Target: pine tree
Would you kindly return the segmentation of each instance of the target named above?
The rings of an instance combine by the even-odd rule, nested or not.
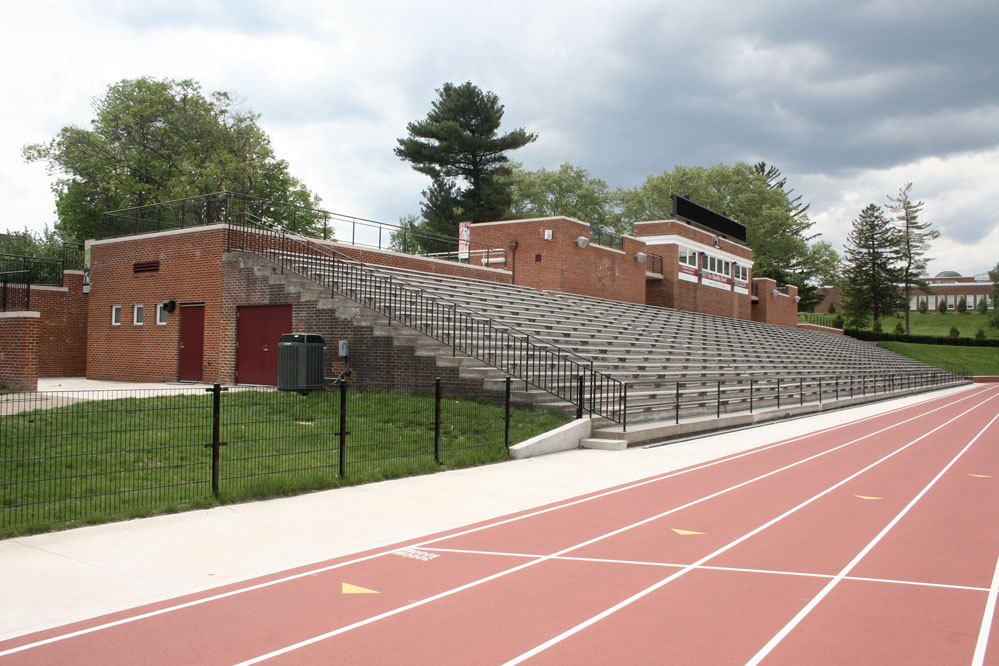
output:
[[[908,183],[899,190],[898,197],[888,196],[888,210],[894,213],[895,228],[899,238],[899,249],[901,257],[901,283],[904,295],[905,326],[906,334],[909,333],[909,303],[911,299],[911,291],[917,287],[926,293],[933,293],[928,284],[921,276],[925,273],[929,259],[924,256],[931,241],[939,237],[939,232],[930,228],[931,222],[920,222],[918,218],[924,205],[923,201],[913,202],[910,198],[912,183]]]
[[[411,162],[414,169],[431,177],[433,181],[432,187],[425,191],[424,216],[427,223],[435,232],[454,237],[457,233],[458,221],[465,220],[476,222],[504,219],[510,205],[512,181],[506,153],[535,141],[538,135],[519,128],[502,135],[497,134],[505,110],[494,93],[484,92],[470,82],[459,85],[445,83],[437,92],[438,96],[426,118],[407,124],[408,137],[399,139],[395,152],[401,159]]]
[[[901,274],[898,264],[899,250],[899,240],[879,205],[869,204],[854,221],[845,250],[844,290],[842,306],[847,319],[857,326],[866,320],[866,315],[871,314],[876,322],[883,317],[897,312],[900,302],[897,287]]]

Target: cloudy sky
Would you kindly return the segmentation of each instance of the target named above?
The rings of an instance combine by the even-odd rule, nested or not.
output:
[[[64,125],[88,125],[92,101],[119,79],[143,76],[198,80],[206,90],[235,91],[254,112],[293,174],[318,193],[328,210],[392,223],[416,211],[427,180],[392,154],[407,122],[424,117],[441,83],[470,81],[498,95],[505,107],[504,128],[524,127],[539,134],[538,141],[514,154],[529,170],[572,162],[615,187],[635,187],[647,176],[680,166],[763,161],[780,167],[792,188],[809,203],[815,230],[839,248],[860,209],[913,181],[913,198],[925,200],[924,218],[943,234],[932,246],[930,273],[952,269],[967,275],[983,272],[999,262],[999,3],[994,0],[924,0],[855,2],[663,0],[450,2],[343,2],[331,0],[239,1],[135,0],[54,2],[36,0],[7,7],[1,29],[0,194],[5,216],[0,228],[38,230],[54,222],[51,179],[42,164],[25,164],[19,155],[23,144],[48,140]]]

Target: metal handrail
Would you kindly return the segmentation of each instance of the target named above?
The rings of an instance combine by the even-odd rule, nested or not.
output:
[[[382,315],[420,332],[451,347],[454,355],[461,352],[563,400],[578,405],[588,404],[589,411],[614,422],[623,422],[623,383],[593,369],[593,361],[444,298],[429,294],[425,290],[343,254],[324,243],[280,229],[271,229],[245,215],[240,222],[229,221],[227,237],[227,249],[256,253],[292,272],[307,278]],[[579,389],[578,375],[588,376],[589,396]]]
[[[693,378],[673,382],[675,397],[671,400],[634,404],[625,410],[626,415],[654,411],[672,415],[675,423],[679,423],[682,410],[693,405],[703,410],[714,406],[716,418],[724,414],[752,413],[763,402],[768,402],[777,409],[803,405],[807,402],[822,403],[824,398],[837,401],[861,396],[896,393],[958,383],[968,380],[958,375],[940,369],[903,373],[863,373],[813,376],[789,375],[757,377],[752,375],[746,379],[727,379]],[[627,382],[625,392],[633,392],[635,387],[645,387],[649,382]],[[745,408],[732,410],[731,405],[741,402]],[[698,394],[696,399],[683,399],[692,393]]]

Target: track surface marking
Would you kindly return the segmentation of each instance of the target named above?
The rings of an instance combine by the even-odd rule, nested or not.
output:
[[[333,663],[356,664],[818,663],[999,664],[999,642],[992,627],[999,587],[999,387],[974,388],[563,502],[377,550],[1,642],[0,664],[170,664]]]

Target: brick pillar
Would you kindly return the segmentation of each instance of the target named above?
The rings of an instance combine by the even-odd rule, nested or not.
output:
[[[0,384],[19,391],[37,391],[39,356],[38,352],[41,332],[41,320],[38,312],[1,312],[0,317]]]

